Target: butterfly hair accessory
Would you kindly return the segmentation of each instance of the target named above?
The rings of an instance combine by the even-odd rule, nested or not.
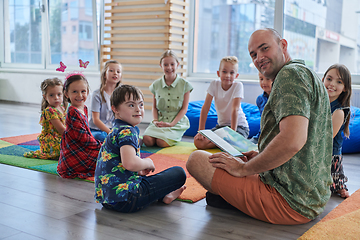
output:
[[[89,63],[89,61],[84,62],[80,59],[79,58],[79,63],[80,67],[87,68],[87,67]]]
[[[84,75],[82,71],[73,71],[65,74],[65,77],[64,88],[66,87],[66,83],[69,78],[75,75],[79,75],[81,76],[87,81],[85,76]],[[65,72],[65,70],[67,67],[61,60],[60,62],[60,67],[56,69],[56,71]],[[80,58],[79,60],[79,64],[80,68],[87,68],[89,61],[83,62]]]
[[[67,67],[63,62],[60,62],[60,67],[55,70],[58,71],[64,72]]]
[[[85,77],[81,71],[72,71],[74,72],[70,72],[65,75],[66,76],[65,79],[67,79],[72,76],[75,75],[80,75],[84,77]],[[65,72],[65,70],[67,67],[61,60],[60,62],[60,67],[56,69],[56,71]],[[89,61],[83,62],[80,58],[79,60],[79,64],[80,68],[87,68],[87,67],[89,63]]]
[[[85,78],[84,74],[81,72],[73,71],[73,72],[66,74],[65,78],[66,80],[72,76],[76,75],[80,75]]]

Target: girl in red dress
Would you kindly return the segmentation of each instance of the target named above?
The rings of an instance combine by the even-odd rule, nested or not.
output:
[[[85,104],[89,91],[88,83],[85,77],[81,74],[72,74],[68,76],[64,86],[64,94],[67,100],[72,105],[67,109],[66,122],[66,129],[62,137],[60,149],[60,156],[57,171],[60,176],[64,178],[74,178],[76,177],[85,179],[86,178],[93,177],[96,165],[96,161],[101,145],[101,143],[93,137],[89,128],[88,119],[88,111]]]

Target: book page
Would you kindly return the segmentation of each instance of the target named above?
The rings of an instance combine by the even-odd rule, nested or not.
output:
[[[210,130],[201,130],[198,132],[207,138],[222,150],[230,154],[231,155],[236,157],[243,156],[243,154],[220,137],[212,131]]]
[[[258,150],[258,149],[257,145],[253,143],[232,129],[228,127],[224,127],[214,131],[218,136],[227,142],[236,149],[241,152],[245,152],[253,150]]]

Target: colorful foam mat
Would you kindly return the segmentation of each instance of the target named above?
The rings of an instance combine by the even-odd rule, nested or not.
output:
[[[141,158],[149,157],[153,160],[156,168],[155,174],[156,173],[173,166],[181,166],[187,173],[186,189],[179,198],[179,200],[190,202],[195,202],[204,198],[206,191],[186,170],[186,162],[190,154],[196,149],[193,143],[185,142],[181,142],[175,146],[166,148],[152,147],[145,147],[141,149]],[[0,163],[49,173],[56,174],[57,165],[57,161],[49,160],[26,158],[22,156],[26,152],[39,149],[39,144],[37,140],[38,134],[31,134],[29,135],[24,135],[4,138],[0,138]],[[213,149],[209,152],[217,152],[220,150]],[[93,181],[93,178],[90,178],[89,181]]]

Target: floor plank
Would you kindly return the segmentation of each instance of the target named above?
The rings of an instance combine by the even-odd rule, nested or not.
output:
[[[62,179],[56,175],[0,164],[0,218],[0,239],[14,240],[19,239],[121,239],[204,239],[208,240],[217,239],[295,239],[299,237],[334,208],[344,200],[334,195],[327,204],[325,210],[320,216],[310,223],[297,226],[274,225],[256,220],[238,211],[217,209],[207,206],[205,199],[193,204],[177,201],[167,205],[160,203],[155,203],[141,212],[130,214],[122,214],[103,209],[101,205],[94,202],[94,183],[71,179]],[[25,134],[39,133],[42,129],[38,123],[40,106],[34,105],[21,105],[0,101],[0,137],[7,137]],[[360,154],[349,154],[344,156],[344,170],[349,179],[348,186],[351,194],[360,187]],[[144,131],[146,124],[140,124],[140,132]],[[192,137],[185,137],[184,141],[193,141]]]

